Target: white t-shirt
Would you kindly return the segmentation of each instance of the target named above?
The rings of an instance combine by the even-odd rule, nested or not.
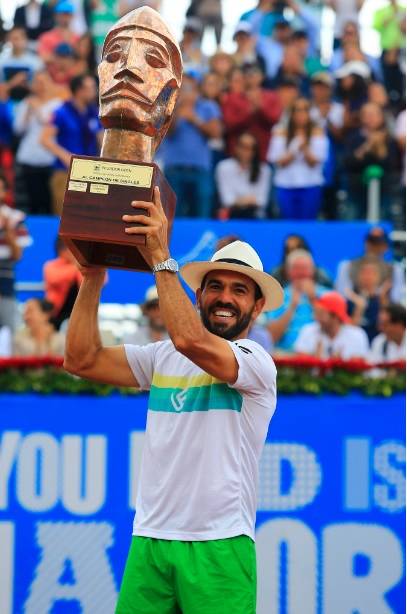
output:
[[[232,385],[223,383],[205,372],[176,350],[170,340],[142,346],[124,345],[128,362],[142,390],[150,390],[146,432],[133,531],[134,535],[173,540],[198,541],[221,539],[244,534],[254,539],[258,474],[258,464],[270,421],[276,407],[276,369],[272,359],[262,347],[247,338],[230,343],[239,365],[238,380]]]
[[[294,137],[287,147],[287,136],[281,132],[280,127],[274,133],[271,139],[267,156],[267,160],[271,163],[276,165],[274,175],[274,185],[278,187],[287,188],[300,188],[313,187],[323,185],[324,181],[323,172],[323,165],[328,155],[328,139],[325,134],[311,136],[308,148],[318,162],[312,166],[306,162],[303,152],[300,149],[300,141],[298,137]],[[293,161],[283,167],[275,164],[289,152],[295,154]]]
[[[390,362],[402,360],[406,360],[406,352],[405,337],[400,345],[398,345],[393,341],[387,339],[385,335],[382,333],[373,338],[369,356],[369,362],[373,363]]]
[[[336,101],[332,101],[327,115],[326,117],[322,116],[321,112],[317,106],[313,106],[310,111],[311,118],[323,128],[326,129],[327,127],[328,121],[336,128],[342,128],[344,124],[345,109],[344,105]]]
[[[58,99],[52,99],[42,104],[41,107],[30,113],[28,109],[28,103],[25,99],[19,104],[16,113],[14,123],[14,130],[18,136],[22,136],[17,152],[16,158],[19,163],[37,167],[44,167],[51,166],[55,160],[55,156],[48,151],[45,147],[41,145],[40,140],[44,126],[48,124],[53,113],[63,102]],[[26,119],[28,113],[28,121]]]
[[[304,326],[301,330],[294,345],[295,352],[313,355],[317,354],[322,358],[336,357],[345,360],[358,357],[367,358],[369,349],[369,343],[368,338],[364,330],[359,327],[345,324],[341,326],[338,333],[334,339],[332,339],[322,332],[319,323],[314,322]]]
[[[226,207],[230,207],[236,204],[237,200],[242,197],[251,196],[260,209],[264,209],[268,201],[270,193],[271,177],[271,169],[264,163],[261,164],[258,178],[254,183],[250,182],[249,170],[242,168],[237,160],[233,158],[229,158],[219,162],[216,168],[215,173],[216,182],[222,206]]]

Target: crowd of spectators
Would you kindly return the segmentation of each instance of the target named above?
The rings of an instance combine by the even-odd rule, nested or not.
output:
[[[189,8],[180,45],[186,67],[173,122],[156,157],[177,195],[177,216],[226,219],[366,219],[368,182],[369,176],[380,177],[381,219],[392,219],[392,197],[403,201],[405,133],[405,78],[402,54],[405,44],[404,7],[393,0],[374,14],[372,26],[380,33],[382,56],[372,57],[360,49],[358,12],[364,0],[344,3],[328,1],[336,12],[335,40],[330,65],[321,60],[318,22],[309,6],[292,1],[260,0],[254,9],[242,15],[234,31],[235,51],[228,54],[219,48],[212,57],[206,57],[201,46],[204,29],[213,27],[218,44],[222,34],[221,3],[194,0]],[[55,259],[43,265],[44,298],[32,298],[24,305],[18,326],[13,269],[31,240],[24,221],[25,214],[60,214],[71,153],[97,156],[102,128],[98,119],[96,66],[105,34],[120,15],[144,3],[136,0],[55,0],[42,4],[31,0],[16,10],[13,27],[6,33],[0,53],[0,338],[0,356],[62,354],[66,326],[82,277],[71,252],[58,239]],[[335,280],[319,264],[303,236],[294,233],[285,238],[280,264],[271,272],[284,287],[284,303],[279,310],[264,314],[249,333],[272,354],[304,354],[319,357],[361,358],[378,362],[405,358],[405,275],[400,265],[385,258],[390,239],[379,225],[370,229],[360,258],[340,262]],[[156,288],[148,289],[136,329],[118,340],[111,331],[107,342],[147,343],[168,337],[160,315]],[[237,237],[224,237],[223,245]],[[148,2],[157,9],[160,2]]]
[[[405,6],[394,0],[374,12],[371,26],[380,36],[381,56],[373,57],[360,47],[359,12],[364,0],[341,2],[326,0],[325,4],[336,11],[335,38],[329,61],[321,52],[320,19],[309,4],[292,0],[260,0],[253,9],[241,15],[234,32],[235,51],[223,52],[221,0],[193,0],[188,10],[180,44],[184,63],[184,77],[171,128],[156,156],[178,197],[177,215],[188,217],[314,219],[366,219],[369,178],[379,177],[381,218],[401,217],[405,176],[401,174],[405,143]],[[113,23],[126,12],[145,3],[159,9],[160,1],[118,0],[28,0],[16,9],[12,28],[5,32],[0,50],[0,162],[10,183],[9,201],[29,214],[48,213],[60,214],[70,154],[93,155],[99,151],[101,127],[97,115],[97,67],[104,37]],[[213,28],[219,49],[209,58],[201,50],[205,28]]]

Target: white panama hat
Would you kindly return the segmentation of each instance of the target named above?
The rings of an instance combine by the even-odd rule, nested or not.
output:
[[[260,288],[264,298],[266,299],[263,311],[274,310],[281,306],[283,302],[284,294],[283,290],[279,282],[270,275],[264,272],[262,263],[257,253],[248,243],[240,241],[234,241],[221,249],[214,254],[210,261],[188,263],[182,267],[180,273],[186,283],[194,292],[199,288],[205,275],[211,271],[218,270],[231,270],[247,276],[254,280]]]

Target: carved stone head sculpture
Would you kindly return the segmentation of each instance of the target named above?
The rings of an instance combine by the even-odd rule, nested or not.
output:
[[[108,32],[104,44],[101,62],[99,66],[100,92],[100,117],[103,128],[139,132],[152,140],[151,149],[152,156],[167,131],[178,95],[182,77],[182,59],[179,46],[158,13],[148,6],[131,11],[119,20]]]

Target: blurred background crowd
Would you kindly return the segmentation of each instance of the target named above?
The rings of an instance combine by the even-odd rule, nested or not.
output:
[[[184,62],[184,77],[172,125],[156,156],[177,196],[177,216],[206,219],[289,220],[295,220],[388,221],[401,232],[405,225],[405,5],[397,0],[374,1],[364,41],[377,40],[379,46],[361,44],[360,16],[365,0],[333,0],[302,2],[295,0],[260,0],[231,23],[220,0],[191,0],[184,16],[179,40]],[[24,215],[60,215],[71,154],[97,155],[101,141],[101,127],[98,117],[97,67],[105,34],[121,15],[144,4],[161,11],[163,2],[130,0],[29,0],[16,6],[15,11],[0,29],[0,355],[62,354],[65,328],[80,282],[80,273],[69,251],[58,241],[56,259],[44,264],[44,298],[31,298],[23,308],[24,327],[18,327],[14,281],[14,266],[31,240]],[[302,236],[293,232],[283,243],[281,264],[273,273],[285,287],[285,303],[279,311],[268,314],[250,332],[268,351],[348,358],[373,356],[376,362],[405,358],[404,263],[391,260],[391,239],[379,224],[370,228],[358,259],[339,262],[336,279],[329,276]],[[156,292],[152,286],[141,305],[131,312],[135,327],[119,338],[106,327],[106,342],[128,341],[143,343],[165,338]],[[324,36],[324,12],[333,16],[331,38]],[[225,22],[231,32],[229,44],[223,46]],[[213,38],[213,53],[206,52],[208,31]]]

